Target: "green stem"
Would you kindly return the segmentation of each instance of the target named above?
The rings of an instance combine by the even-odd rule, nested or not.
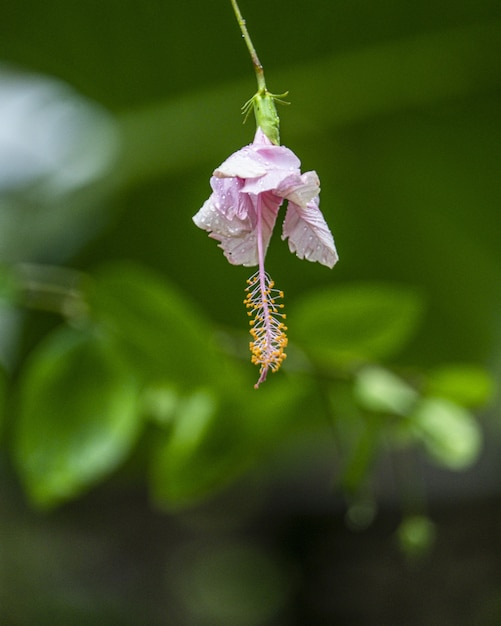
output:
[[[266,91],[266,87],[263,67],[260,62],[256,51],[247,29],[245,19],[243,18],[236,0],[231,0],[232,5],[245,42],[249,51],[256,75],[259,91]]]
[[[75,322],[86,317],[87,313],[87,307],[82,289],[85,278],[80,272],[60,267],[24,263],[13,267],[13,277],[18,286],[18,303],[25,307],[59,314],[67,319]]]

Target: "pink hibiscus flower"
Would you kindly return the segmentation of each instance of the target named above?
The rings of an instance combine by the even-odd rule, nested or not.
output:
[[[250,320],[252,362],[260,367],[260,376],[256,387],[265,380],[269,370],[276,371],[284,360],[287,341],[283,304],[278,303],[284,293],[276,289],[264,266],[265,257],[280,206],[286,198],[288,205],[283,225],[282,239],[288,239],[290,250],[300,258],[319,262],[332,269],[338,258],[333,238],[319,208],[319,179],[314,171],[301,174],[299,159],[286,147],[274,144],[258,126],[253,143],[236,152],[215,170],[210,181],[213,192],[193,219],[197,226],[209,232],[210,236],[217,240],[229,262],[236,265],[259,266],[257,271],[248,281],[246,303]]]
[[[234,153],[215,170],[210,182],[213,192],[193,219],[197,226],[209,232],[211,237],[219,241],[226,257],[230,263],[243,266],[264,265],[264,259],[280,206],[286,198],[288,206],[283,226],[282,240],[288,238],[290,250],[300,258],[319,262],[332,268],[338,259],[333,238],[319,208],[319,179],[314,171],[301,174],[299,160],[292,151],[283,146],[274,145],[259,127],[253,143]]]

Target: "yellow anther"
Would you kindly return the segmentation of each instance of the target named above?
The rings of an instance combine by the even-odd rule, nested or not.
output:
[[[288,342],[285,332],[287,328],[283,322],[285,315],[282,311],[284,304],[276,301],[284,297],[283,291],[274,288],[274,282],[267,273],[261,274],[258,272],[247,280],[247,295],[244,301],[245,305],[249,310],[247,314],[254,319],[249,320],[249,331],[253,340],[249,344],[252,363],[261,366],[261,383],[268,369],[273,372],[277,371],[286,357],[284,350]]]

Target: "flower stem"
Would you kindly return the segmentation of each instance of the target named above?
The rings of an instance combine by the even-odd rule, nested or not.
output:
[[[243,18],[236,0],[231,0],[232,5],[245,42],[249,51],[256,75],[259,91],[266,91],[266,87],[263,67],[260,62],[257,54],[247,29],[245,19]]]

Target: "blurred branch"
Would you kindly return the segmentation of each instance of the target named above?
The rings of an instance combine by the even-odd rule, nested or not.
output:
[[[26,307],[56,313],[63,316],[68,320],[76,321],[85,317],[87,313],[87,305],[84,300],[82,289],[85,278],[84,274],[74,270],[57,266],[35,264],[29,263],[21,263],[12,267],[13,278],[18,288],[17,299],[19,304]]]
[[[274,76],[274,83],[295,94],[300,105],[289,109],[286,120],[286,135],[290,137],[311,133],[319,135],[325,129],[352,124],[373,116],[384,115],[406,108],[427,106],[439,101],[498,88],[501,84],[500,60],[501,54],[501,22],[497,21],[416,36],[318,60],[313,64],[292,67]],[[228,120],[234,119],[237,127],[241,102],[252,89],[247,81],[238,80],[212,89],[184,95],[179,98],[124,112],[119,119],[123,136],[123,150],[119,168],[120,180],[126,183],[152,178],[214,161],[235,147],[235,137],[228,129]]]

